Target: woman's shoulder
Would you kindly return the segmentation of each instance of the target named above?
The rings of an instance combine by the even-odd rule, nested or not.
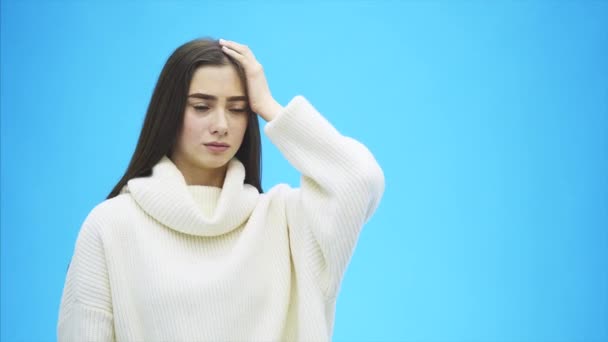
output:
[[[286,204],[292,200],[298,193],[299,189],[298,187],[294,187],[286,183],[280,183],[276,184],[262,194],[260,199],[262,203],[266,202],[273,207],[284,208]]]
[[[284,198],[284,196],[290,192],[296,190],[288,184],[284,183],[280,183],[273,186],[268,190],[263,193],[262,196],[271,199],[280,199]]]
[[[95,226],[99,229],[107,230],[111,227],[122,226],[129,223],[132,219],[137,211],[140,210],[136,203],[129,193],[124,193],[103,201],[99,203],[90,211],[85,220],[84,225],[88,225]]]

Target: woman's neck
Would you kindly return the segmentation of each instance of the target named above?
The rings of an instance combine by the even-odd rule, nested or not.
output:
[[[178,169],[179,169],[183,176],[187,185],[196,185],[209,186],[221,188],[223,187],[224,180],[226,175],[227,165],[214,169],[206,169],[187,163],[183,163],[178,160],[172,160]]]

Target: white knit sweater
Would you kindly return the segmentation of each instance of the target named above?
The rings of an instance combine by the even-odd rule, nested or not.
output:
[[[244,182],[245,168],[236,158],[230,162],[222,188],[186,184],[183,175],[166,156],[153,169],[152,176],[132,179],[119,195],[96,206],[82,225],[66,280],[59,313],[58,341],[328,341],[332,337],[336,296],[362,227],[377,207],[384,190],[384,175],[375,159],[364,145],[340,134],[303,96],[295,96],[277,117],[264,127],[264,132],[302,176],[299,189],[281,183],[263,194]]]

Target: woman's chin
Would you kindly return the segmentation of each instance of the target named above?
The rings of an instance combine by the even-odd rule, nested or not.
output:
[[[231,159],[231,157],[227,155],[221,156],[216,155],[212,156],[207,156],[201,160],[197,163],[199,167],[207,169],[215,169],[225,167]]]

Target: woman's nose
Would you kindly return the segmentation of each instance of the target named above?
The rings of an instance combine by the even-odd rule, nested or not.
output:
[[[224,111],[223,110],[219,110],[215,116],[215,119],[212,126],[211,125],[212,134],[226,135],[228,131],[228,126]]]

